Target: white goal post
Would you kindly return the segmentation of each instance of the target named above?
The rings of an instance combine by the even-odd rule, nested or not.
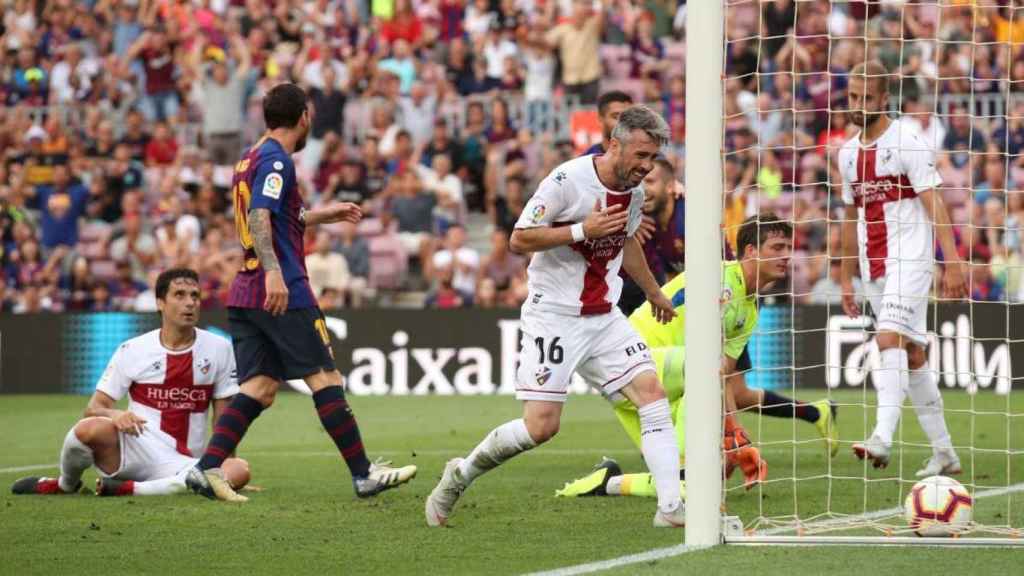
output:
[[[686,6],[686,133],[685,152],[686,216],[686,340],[685,361],[686,396],[685,413],[686,509],[685,545],[698,548],[722,544],[757,545],[899,545],[1024,546],[1024,530],[1012,525],[1024,501],[1021,477],[1010,479],[1024,456],[1019,440],[1010,441],[1010,428],[1024,424],[1024,414],[1013,412],[1008,398],[1004,412],[985,412],[971,401],[969,409],[959,411],[973,419],[978,416],[1005,417],[1006,449],[976,448],[980,452],[1005,452],[1006,489],[975,481],[974,444],[964,462],[970,459],[971,472],[963,482],[977,498],[1003,498],[1007,511],[1006,524],[956,538],[918,538],[903,523],[900,506],[870,508],[867,485],[873,481],[866,466],[863,479],[835,474],[826,460],[827,471],[816,478],[800,478],[795,467],[776,471],[790,486],[770,482],[757,487],[756,499],[778,487],[793,492],[782,497],[794,500],[790,516],[767,515],[750,524],[729,515],[727,498],[731,491],[723,480],[722,428],[723,396],[720,373],[722,346],[721,308],[723,245],[723,210],[727,189],[725,167],[727,12],[731,4],[760,4],[772,0],[690,0]],[[826,481],[829,506],[823,513],[808,515],[796,505],[797,485],[802,481]],[[830,508],[834,490],[863,490],[864,513],[845,514]],[[901,452],[893,479],[902,496],[913,482],[913,468],[907,477]],[[810,442],[798,439],[795,431],[786,446],[773,446],[797,459],[798,449]],[[925,0],[865,0],[868,7],[916,5]],[[865,391],[859,407],[866,415],[875,395],[866,376],[860,386]],[[1002,340],[1009,346],[1024,346],[1024,341],[1011,339],[1009,327]],[[892,95],[898,110],[902,103],[903,83]],[[1000,106],[1005,121],[1011,113],[1008,102]],[[817,331],[823,341],[831,335],[823,325]],[[848,442],[837,458],[851,458]],[[924,447],[900,440],[912,452]],[[828,207],[829,227],[838,224]],[[751,194],[759,195],[759,184],[750,184]],[[933,95],[936,113],[942,93]],[[975,302],[971,299],[968,312],[973,320]],[[826,361],[812,369],[834,368]],[[851,481],[863,481],[864,488],[852,487]],[[801,368],[791,363],[787,368],[794,374]],[[750,428],[755,444],[759,426]],[[771,58],[775,54],[759,54],[758,59]],[[1008,325],[1011,304],[1006,300]],[[1020,295],[1024,302],[1024,273]],[[910,415],[907,426],[917,426]],[[825,110],[831,122],[833,108]],[[793,0],[797,5],[814,0]],[[864,46],[869,44],[865,25]],[[938,45],[946,41],[936,38],[932,40]],[[795,331],[790,322],[785,330]],[[969,96],[973,107],[973,87]],[[789,334],[786,342],[796,342]]]

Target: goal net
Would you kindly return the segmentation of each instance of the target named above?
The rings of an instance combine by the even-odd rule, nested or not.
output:
[[[693,35],[708,13],[720,18],[723,41],[720,134],[702,133],[688,119],[687,146],[688,208],[715,201],[722,216],[721,240],[732,245],[742,220],[770,210],[794,224],[794,249],[788,278],[760,290],[758,327],[747,348],[753,368],[746,375],[747,387],[772,391],[766,398],[796,399],[798,407],[778,406],[740,406],[737,416],[768,464],[768,479],[747,491],[741,474],[710,484],[690,480],[701,471],[687,453],[689,499],[710,485],[721,490],[722,509],[738,519],[723,524],[725,542],[805,541],[864,542],[882,538],[889,542],[919,542],[904,516],[904,502],[934,450],[919,421],[907,372],[897,381],[904,398],[885,469],[855,457],[853,445],[868,440],[875,428],[883,361],[876,339],[876,321],[857,272],[854,284],[860,316],[847,316],[842,305],[842,229],[847,217],[839,149],[861,129],[851,121],[848,90],[854,65],[870,60],[881,63],[888,74],[864,82],[876,98],[882,93],[872,80],[887,82],[890,121],[911,126],[927,145],[943,184],[934,190],[949,216],[956,257],[964,262],[967,297],[948,298],[939,224],[935,229],[933,281],[927,297],[926,366],[942,395],[941,409],[962,471],[954,476],[973,498],[970,529],[952,542],[1022,543],[1024,531],[1024,385],[1013,369],[1024,356],[1024,242],[1024,2],[1017,0],[723,0],[720,11],[689,3],[688,35]],[[887,265],[918,269],[898,231],[932,221],[892,207],[863,211],[870,225],[887,227]],[[839,452],[831,457],[806,405],[825,399],[834,406],[839,433]],[[713,96],[715,76],[697,77],[693,57],[687,57],[688,108],[715,101],[699,98],[703,89]],[[713,176],[693,162],[694,149],[717,137],[722,140],[720,172]],[[914,144],[906,141],[896,159],[871,156],[874,171],[907,165]],[[700,255],[695,247],[687,255],[688,270],[717,268],[719,255]],[[698,178],[722,181],[709,201],[697,197]],[[688,344],[687,367],[701,354],[721,352]],[[687,222],[687,236],[711,232],[695,218]],[[690,401],[688,385],[688,418],[702,410]],[[866,182],[863,151],[859,156],[861,180]],[[910,192],[895,192],[897,202]]]

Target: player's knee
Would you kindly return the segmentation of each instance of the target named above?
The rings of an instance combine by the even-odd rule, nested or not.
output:
[[[260,376],[244,382],[240,387],[241,392],[259,402],[264,408],[268,408],[274,403],[278,386],[277,380],[264,376]]]
[[[228,458],[222,463],[221,467],[226,479],[236,491],[248,484],[251,478],[250,466],[246,460],[238,458]]]
[[[343,380],[340,374],[336,369],[331,371],[322,371],[306,377],[304,380],[312,392],[315,393],[330,386],[342,386]]]
[[[110,443],[112,441],[116,440],[117,430],[114,424],[109,418],[95,417],[90,417],[81,420],[75,425],[74,430],[76,437],[85,445],[90,446]]]
[[[528,414],[524,418],[529,435],[538,445],[546,442],[555,436],[558,432],[560,428],[560,418],[556,415],[540,413]]]
[[[646,405],[666,398],[665,391],[657,377],[653,372],[644,372],[635,378],[629,385],[627,395],[636,406],[641,407]]]

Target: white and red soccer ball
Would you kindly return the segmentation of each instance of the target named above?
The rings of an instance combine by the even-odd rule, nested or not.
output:
[[[964,532],[970,528],[972,516],[973,499],[967,489],[954,479],[943,476],[930,476],[916,483],[905,499],[904,513],[906,521],[918,536],[937,537],[954,536]]]

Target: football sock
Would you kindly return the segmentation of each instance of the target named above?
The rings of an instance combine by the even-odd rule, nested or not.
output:
[[[815,406],[791,399],[767,390],[762,391],[762,398],[760,406],[760,410],[763,415],[781,418],[795,418],[803,420],[810,423],[816,422],[820,417],[819,410]]]
[[[524,419],[518,419],[504,423],[490,432],[459,465],[460,475],[467,485],[480,475],[496,467],[520,453],[534,448],[537,444],[530,435]]]
[[[639,473],[637,474],[624,474],[610,478],[606,486],[606,493],[611,496],[626,496],[649,497],[656,497],[657,493],[654,484],[652,475],[648,473]],[[680,488],[681,494],[685,489],[685,482],[680,481]]]
[[[646,464],[653,478],[656,489],[659,509],[665,512],[674,511],[681,501],[679,478],[679,449],[667,399],[663,398],[638,408],[639,417],[640,415],[642,451]]]
[[[918,369],[910,372],[909,379],[908,392],[915,409],[919,422],[931,443],[933,450],[952,449],[952,443],[944,417],[943,400],[934,376],[927,364]]]
[[[78,488],[83,472],[93,465],[94,460],[93,451],[78,438],[73,427],[66,435],[60,457],[60,474],[58,482],[61,490],[65,492],[73,492]]]
[[[264,408],[257,400],[243,393],[239,393],[234,398],[215,423],[213,434],[202,457],[197,465],[200,470],[218,468],[234,451],[252,422],[260,415]]]
[[[323,427],[331,437],[346,463],[353,477],[365,477],[369,474],[370,464],[365,452],[357,423],[350,407],[345,399],[342,386],[328,386],[313,394],[313,399]]]
[[[178,476],[171,476],[173,477],[162,478],[146,481],[141,481],[132,482],[133,485],[132,494],[141,496],[158,495],[168,495],[186,492],[186,486],[182,478]]]
[[[900,348],[889,348],[881,352],[881,366],[871,373],[877,390],[877,397],[878,401],[876,423],[874,435],[879,437],[884,444],[890,445],[898,425],[905,393],[908,368],[908,359],[907,350]]]

